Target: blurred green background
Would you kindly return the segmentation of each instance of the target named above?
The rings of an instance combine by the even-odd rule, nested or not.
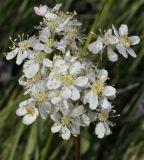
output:
[[[44,121],[40,119],[31,126],[24,126],[21,121],[21,119],[15,115],[16,108],[18,107],[19,102],[25,99],[22,88],[18,84],[18,78],[21,74],[21,68],[16,66],[14,60],[10,62],[6,62],[5,58],[2,53],[8,51],[9,41],[10,36],[15,37],[21,33],[33,34],[37,31],[32,27],[39,25],[40,18],[35,15],[33,11],[33,7],[40,4],[47,4],[52,7],[57,3],[62,2],[63,4],[63,10],[76,10],[78,13],[78,19],[82,21],[88,35],[92,31],[98,33],[99,28],[105,29],[109,28],[113,24],[118,28],[122,24],[128,24],[129,28],[129,32],[131,35],[136,34],[142,36],[141,44],[134,48],[138,56],[136,59],[130,58],[126,61],[122,56],[117,63],[112,63],[105,61],[106,69],[109,70],[111,79],[110,79],[109,83],[114,85],[118,90],[118,94],[114,104],[120,117],[113,119],[117,125],[112,128],[113,134],[100,140],[93,134],[94,124],[88,129],[81,129],[81,148],[82,160],[144,160],[144,41],[143,37],[144,27],[144,0],[38,0],[0,0],[0,160],[72,160],[74,151],[73,148],[73,140],[67,142],[62,140],[57,134],[52,135],[50,131],[51,121],[48,120]],[[91,35],[89,35],[89,40],[91,40]]]

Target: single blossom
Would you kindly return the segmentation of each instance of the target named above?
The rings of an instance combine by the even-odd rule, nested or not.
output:
[[[84,115],[85,117],[80,118],[80,116],[82,116],[84,112],[84,107],[82,106],[75,106],[75,107],[71,104],[66,103],[64,102],[62,106],[60,108],[60,114],[52,114],[51,117],[54,121],[55,122],[51,128],[51,130],[53,133],[60,132],[61,136],[64,140],[68,140],[70,138],[71,134],[74,136],[76,136],[80,134],[80,125],[84,123],[87,124],[89,124],[89,120],[87,116],[85,115]],[[80,122],[83,121],[83,123]]]
[[[128,26],[126,24],[122,24],[119,29],[119,31],[116,29],[114,25],[112,27],[115,34],[119,40],[119,42],[120,43],[116,44],[116,47],[119,53],[121,54],[126,58],[128,58],[128,54],[135,58],[137,56],[135,52],[131,47],[131,46],[136,45],[140,42],[140,38],[137,36],[128,36]]]
[[[116,36],[112,35],[112,29],[110,29],[106,32],[105,32],[104,36],[101,37],[100,35],[97,39],[97,40],[92,43],[88,45],[88,50],[94,54],[99,54],[97,53],[101,52],[101,54],[106,46],[107,48],[108,59],[113,62],[117,61],[118,59],[118,58],[117,54],[113,51],[112,46],[118,43],[119,41],[119,40]]]
[[[23,122],[25,125],[29,125],[35,121],[38,115],[38,110],[35,106],[35,103],[33,99],[29,99],[27,100],[26,100],[20,103],[19,106],[19,107],[16,112],[16,115],[20,116],[24,116],[23,118]]]

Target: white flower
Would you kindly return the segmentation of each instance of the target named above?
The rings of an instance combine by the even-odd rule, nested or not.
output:
[[[51,102],[51,103],[55,105],[62,101],[61,93],[60,90],[51,90],[53,91],[49,91],[48,94],[48,98]]]
[[[94,42],[88,45],[88,50],[94,54],[96,54],[100,52],[100,51],[102,52],[105,47],[107,47],[107,51],[109,60],[113,62],[117,61],[118,59],[118,58],[117,54],[113,51],[111,46],[117,44],[119,41],[119,39],[115,36],[112,35],[112,29],[110,29],[103,35],[105,36],[101,37],[99,36],[97,40]]]
[[[106,135],[109,135],[110,133],[110,129],[107,123],[105,122],[100,122],[98,123],[97,124],[95,130],[95,134],[96,134],[98,138],[102,138]]]
[[[58,11],[62,5],[63,4],[58,4],[52,9],[45,5],[42,6],[41,4],[39,7],[34,7],[34,10],[37,15],[46,17],[48,20],[53,20],[57,17],[56,14],[52,13]]]
[[[121,54],[126,58],[128,58],[128,54],[135,58],[137,56],[135,52],[131,47],[130,49],[130,46],[138,44],[140,42],[140,38],[137,36],[132,36],[128,37],[128,29],[127,25],[123,24],[122,24],[119,29],[119,31],[117,31],[117,30],[114,26],[114,24],[112,27],[115,34],[119,40],[119,42],[120,43],[116,44],[116,47],[120,54]]]
[[[67,104],[67,102],[65,102],[60,108],[61,113],[52,114],[51,117],[55,123],[54,124],[51,128],[51,130],[53,133],[60,132],[61,136],[64,140],[68,140],[70,138],[71,134],[75,136],[78,136],[76,135],[80,134],[80,117],[84,112],[84,107],[82,106],[77,106],[75,107],[71,104]]]
[[[43,28],[40,32],[39,39],[43,42],[47,42],[51,36],[51,33],[49,28],[47,27]]]
[[[37,35],[23,40],[23,34],[20,38],[20,43],[16,40],[12,41],[13,44],[12,51],[6,54],[6,59],[10,60],[15,57],[17,57],[16,63],[19,65],[24,61],[23,66],[23,74],[19,80],[19,84],[23,86],[25,94],[31,98],[20,103],[16,113],[19,116],[23,116],[23,123],[29,125],[35,121],[39,114],[44,120],[48,117],[52,119],[54,123],[51,128],[52,133],[58,132],[64,140],[70,139],[70,136],[78,136],[80,133],[80,127],[86,127],[90,125],[91,122],[96,123],[95,133],[99,139],[111,133],[110,128],[113,124],[108,118],[113,116],[114,112],[111,100],[115,97],[116,89],[105,82],[109,79],[107,70],[103,69],[98,69],[99,63],[97,63],[92,60],[93,56],[87,58],[87,52],[83,47],[83,41],[86,37],[81,34],[81,24],[75,17],[77,12],[65,12],[59,11],[62,4],[57,4],[53,9],[45,5],[33,8],[36,14],[43,17],[42,23],[41,21],[39,26],[35,28],[40,30]],[[113,51],[115,46],[122,55],[124,50],[135,57],[134,51],[129,47],[132,45],[138,44],[140,40],[137,36],[128,37],[128,30],[126,25],[120,25],[119,34],[113,25],[113,28],[115,35],[112,35],[112,29],[107,30],[104,35],[98,36],[97,40],[88,45],[88,50],[94,54],[102,53],[106,47],[107,51],[108,59],[114,62],[118,60],[118,55]]]
[[[49,43],[51,42],[47,42],[47,44],[40,43],[42,42],[39,41],[42,40],[43,42],[46,38],[47,34],[50,34],[48,33],[47,33],[48,31],[44,34],[43,32],[45,32],[44,30],[40,32],[41,33],[40,36],[40,40],[37,40],[39,39],[34,38],[30,45],[30,47],[32,47],[35,52],[37,51],[38,52],[42,52],[40,51],[44,52],[43,51],[47,53],[48,54],[50,54],[52,52],[51,45],[48,44]]]
[[[90,109],[95,110],[100,104],[103,108],[107,108],[111,107],[111,105],[109,101],[106,99],[110,99],[115,97],[116,91],[114,87],[110,86],[105,84],[105,82],[107,79],[108,74],[106,70],[97,70],[97,74],[96,77],[97,79],[93,81],[91,85],[90,90],[85,91],[84,97],[83,98],[83,102],[84,104],[89,103],[89,105]]]
[[[13,45],[13,47],[11,47],[12,51],[8,53],[6,53],[6,59],[9,60],[10,60],[17,56],[16,64],[19,65],[23,62],[23,60],[27,58],[28,54],[30,54],[30,49],[29,49],[31,41],[32,41],[32,38],[30,38],[27,40],[23,40],[23,36],[24,36],[23,34],[21,38],[19,34],[19,36],[20,42],[17,42],[16,38],[13,42],[11,38],[9,39],[12,41]]]
[[[54,68],[52,72],[50,73],[47,84],[48,89],[52,90],[55,89],[59,89],[61,92],[61,97],[64,99],[69,99],[69,98],[73,100],[74,101],[78,100],[80,97],[79,89],[80,90],[88,85],[88,78],[85,76],[78,76],[79,70],[81,69],[81,65],[80,64],[76,59],[76,61],[71,60],[74,58],[71,58],[70,62],[72,63],[68,65],[64,60],[60,59],[56,60],[54,64]],[[56,70],[55,68],[56,66]]]
[[[30,100],[26,100],[20,103],[19,106],[19,107],[16,112],[16,115],[20,116],[24,116],[23,118],[23,122],[25,125],[29,125],[35,121],[38,115],[38,110],[39,109],[35,108],[35,104],[33,99],[28,99]]]
[[[44,66],[50,68],[52,64],[52,61],[45,57],[48,55],[44,52],[38,52],[34,51],[29,55],[29,59],[28,61],[24,63],[23,69],[24,75],[28,78],[33,78],[39,71],[42,66]]]
[[[109,109],[107,110],[101,110],[97,115],[98,123],[96,125],[95,130],[95,134],[96,134],[98,138],[102,138],[107,135],[111,134],[111,131],[109,125],[113,126],[112,122],[111,122],[108,120],[109,116],[110,109],[109,111]]]
[[[46,119],[46,118],[49,112],[50,114],[51,110],[51,105],[48,99],[46,89],[46,83],[44,80],[40,82],[33,86],[31,93],[32,96],[35,101],[35,102],[38,106],[39,112],[42,118],[45,119]]]
[[[44,6],[40,5],[39,7],[34,7],[35,14],[39,15],[40,16],[44,16],[46,13],[48,9],[48,8],[45,4]]]
[[[59,41],[60,42],[55,42],[54,45],[55,48],[59,50],[63,53],[66,53],[67,50],[65,49],[69,48],[69,50],[78,50],[78,48],[76,44],[75,38],[71,37],[70,37],[66,35],[66,36]]]
[[[101,82],[105,82],[108,78],[108,74],[107,70],[103,69],[98,69],[96,70],[97,72],[97,77]]]

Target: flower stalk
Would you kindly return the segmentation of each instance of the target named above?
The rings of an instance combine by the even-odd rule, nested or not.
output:
[[[81,159],[80,154],[80,135],[78,135],[78,136],[74,138],[74,142],[75,152],[75,160],[80,160]]]

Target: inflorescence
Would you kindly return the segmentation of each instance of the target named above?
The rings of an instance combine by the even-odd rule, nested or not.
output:
[[[110,119],[115,116],[115,111],[112,102],[116,95],[116,90],[114,87],[107,84],[108,76],[108,71],[104,69],[99,69],[97,64],[82,55],[81,51],[88,52],[88,55],[103,53],[106,48],[109,61],[116,62],[118,59],[118,53],[120,54],[126,58],[130,55],[135,58],[137,53],[130,47],[137,44],[141,41],[138,36],[128,36],[128,29],[127,25],[122,24],[118,31],[114,26],[99,36],[93,34],[96,39],[95,41],[88,45],[87,49],[83,51],[83,42],[85,38],[81,33],[81,28],[82,24],[76,19],[76,12],[65,12],[60,11],[62,4],[57,4],[54,8],[50,8],[45,5],[44,6],[34,7],[34,10],[37,15],[43,17],[43,20],[37,28],[40,34],[29,37],[25,40],[23,35],[19,38],[19,42],[10,38],[13,44],[11,48],[12,52],[6,53],[6,59],[9,60],[15,57],[17,65],[23,64],[23,74],[19,80],[19,84],[23,86],[25,90],[24,95],[28,94],[29,98],[19,104],[19,107],[15,113],[19,116],[23,116],[23,123],[27,125],[32,124],[37,118],[39,115],[44,119],[49,118],[54,122],[50,130],[54,133],[59,132],[63,139],[68,140],[71,135],[76,136],[80,134],[80,127],[88,127],[91,123],[95,124],[95,133],[99,139],[107,135],[111,134],[110,126],[114,126]],[[116,48],[118,52],[117,54],[116,51],[115,53]]]

